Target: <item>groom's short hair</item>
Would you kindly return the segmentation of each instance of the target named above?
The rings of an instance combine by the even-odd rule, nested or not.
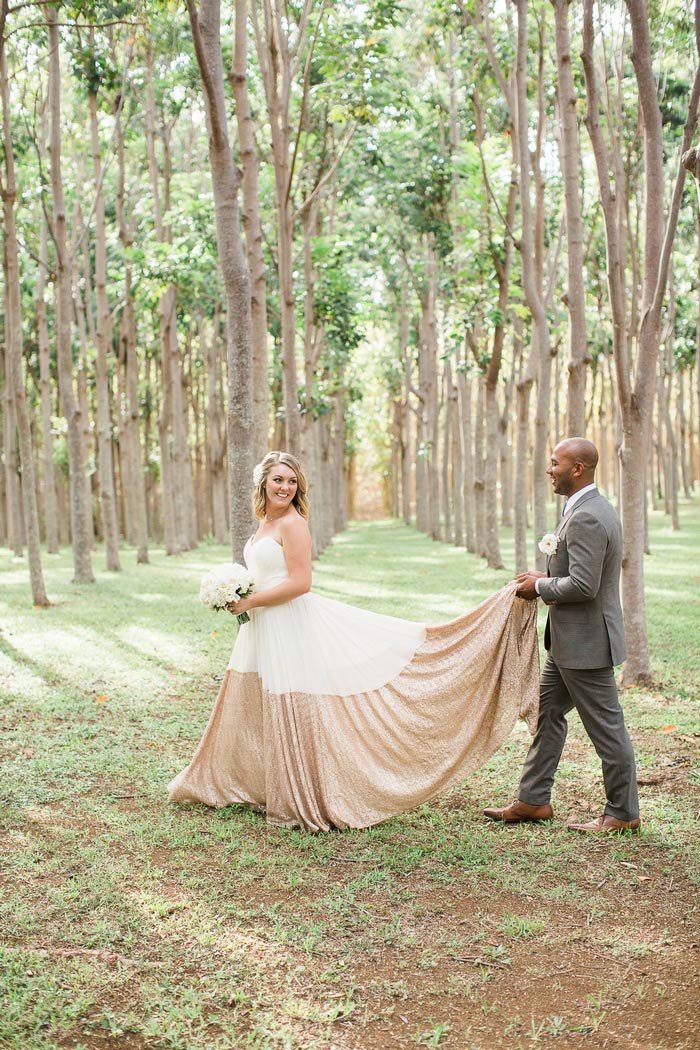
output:
[[[573,437],[562,441],[559,446],[575,463],[579,463],[588,471],[594,472],[598,464],[599,456],[596,446],[588,439],[577,437]]]

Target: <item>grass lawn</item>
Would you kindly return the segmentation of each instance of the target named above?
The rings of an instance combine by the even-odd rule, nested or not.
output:
[[[52,609],[31,608],[25,564],[0,551],[0,1048],[145,1050],[244,1047],[334,1048],[338,1050],[425,1047],[483,1050],[543,1047],[698,1050],[700,985],[700,520],[696,506],[685,505],[679,534],[653,514],[647,572],[649,629],[656,680],[654,690],[628,690],[623,702],[638,758],[644,832],[638,837],[584,840],[564,830],[568,815],[597,815],[604,799],[599,764],[575,716],[557,782],[553,825],[504,829],[482,818],[483,805],[511,801],[529,738],[524,727],[466,785],[435,803],[367,830],[315,835],[268,827],[259,815],[233,807],[217,811],[168,804],[165,784],[188,760],[209,714],[236,631],[232,618],[210,614],[197,602],[199,576],[229,553],[213,544],[174,559],[154,550],[150,566],[137,566],[132,551],[123,550],[123,573],[97,572],[96,586],[72,585],[70,552],[44,559]],[[511,572],[494,573],[477,559],[394,522],[356,523],[334,541],[314,568],[315,590],[367,608],[433,622],[450,619],[505,583]],[[512,566],[512,547],[504,534],[504,559]]]

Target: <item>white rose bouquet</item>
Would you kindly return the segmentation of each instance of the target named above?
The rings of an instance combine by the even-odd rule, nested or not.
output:
[[[199,596],[201,601],[208,607],[216,611],[227,608],[229,604],[246,597],[254,590],[254,582],[251,573],[242,564],[234,563],[216,567],[202,577]],[[246,611],[236,616],[239,625],[249,622],[250,618]]]
[[[552,556],[556,552],[558,545],[558,536],[554,533],[546,533],[539,542],[538,547],[541,552],[548,556]]]

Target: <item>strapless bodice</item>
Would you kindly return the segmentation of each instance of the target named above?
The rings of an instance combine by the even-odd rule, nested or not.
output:
[[[287,579],[289,575],[282,546],[270,536],[263,536],[254,543],[251,537],[247,542],[244,549],[244,559],[248,568],[253,575],[256,591],[263,591],[275,586]]]

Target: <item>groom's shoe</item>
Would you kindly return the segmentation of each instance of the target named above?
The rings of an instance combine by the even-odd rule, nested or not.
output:
[[[604,814],[591,821],[583,823],[571,822],[567,825],[568,830],[584,833],[594,834],[611,833],[637,833],[640,828],[640,819],[638,818],[631,821],[626,821],[620,820],[609,814]]]
[[[506,808],[486,808],[483,814],[493,821],[501,821],[508,824],[532,822],[536,823],[549,820],[553,817],[553,810],[550,804],[535,806],[520,801],[516,801]]]

